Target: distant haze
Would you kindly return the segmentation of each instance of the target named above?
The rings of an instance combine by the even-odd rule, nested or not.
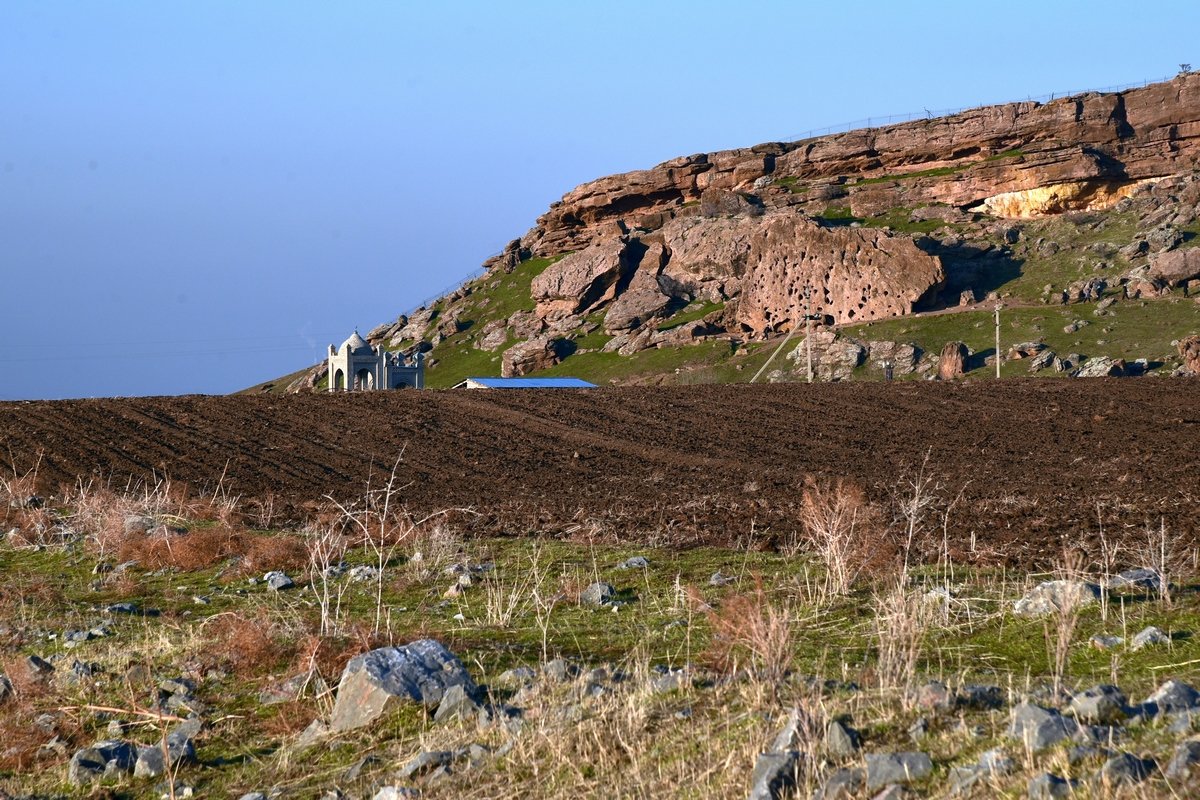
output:
[[[550,203],[580,182],[687,154],[786,139],[841,121],[975,105],[1167,77],[1200,57],[1194,42],[1200,8],[1194,3],[893,3],[515,2],[511,3],[145,2],[81,3],[7,0],[0,10],[0,399],[229,392],[313,363],[356,328],[364,332],[457,282],[528,227]]]

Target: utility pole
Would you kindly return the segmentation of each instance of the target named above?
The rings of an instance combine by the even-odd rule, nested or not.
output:
[[[1001,361],[1000,338],[1000,311],[1003,305],[998,302],[995,308],[995,355],[996,377],[998,380],[1001,376]]]
[[[810,312],[810,303],[811,291],[810,287],[806,284],[803,294],[805,305],[804,310],[806,333],[807,375],[807,382],[811,384],[814,378],[812,356],[812,335],[811,327],[812,315]]]

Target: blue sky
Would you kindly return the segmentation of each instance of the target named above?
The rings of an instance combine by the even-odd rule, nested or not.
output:
[[[1200,58],[1195,38],[1200,7],[1193,2],[926,3],[676,2],[219,2],[68,2],[9,0],[0,5],[0,399],[229,392],[315,362],[328,344],[392,318],[457,281],[530,226],[548,204],[582,181],[691,153],[795,137],[806,130],[871,116],[976,105],[1163,77]]]

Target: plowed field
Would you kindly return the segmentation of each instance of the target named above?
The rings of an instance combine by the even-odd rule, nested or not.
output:
[[[41,457],[37,479],[48,493],[82,478],[103,480],[117,487],[163,475],[201,491],[222,484],[250,506],[269,498],[289,519],[298,520],[328,497],[350,502],[383,481],[399,455],[403,503],[417,515],[446,508],[473,508],[458,518],[481,535],[537,532],[682,544],[768,542],[795,528],[805,475],[846,476],[862,483],[890,516],[924,466],[934,501],[923,524],[941,542],[943,514],[951,509],[946,531],[957,552],[1014,564],[1038,563],[1060,554],[1064,541],[1091,549],[1102,521],[1108,535],[1135,542],[1163,524],[1183,547],[1200,539],[1200,380],[1011,381],[946,384],[741,385],[584,390],[439,391],[333,395],[146,398],[0,403],[0,467],[8,475],[25,472]]]

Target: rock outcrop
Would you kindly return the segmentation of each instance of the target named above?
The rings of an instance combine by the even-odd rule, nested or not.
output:
[[[506,265],[515,251],[546,256],[585,248],[614,230],[656,230],[680,215],[733,213],[759,203],[768,210],[811,201],[822,204],[839,199],[859,214],[895,207],[941,204],[1014,217],[1110,207],[1143,183],[1194,169],[1200,162],[1200,74],[1191,73],[1163,83],[1116,93],[1087,93],[1043,103],[1023,102],[976,108],[953,115],[790,142],[680,157],[649,169],[601,178],[574,188],[537,220],[537,225],[493,262]]]
[[[1187,337],[1179,341],[1178,346],[1178,351],[1183,362],[1183,366],[1194,375],[1200,376],[1200,334]]]

